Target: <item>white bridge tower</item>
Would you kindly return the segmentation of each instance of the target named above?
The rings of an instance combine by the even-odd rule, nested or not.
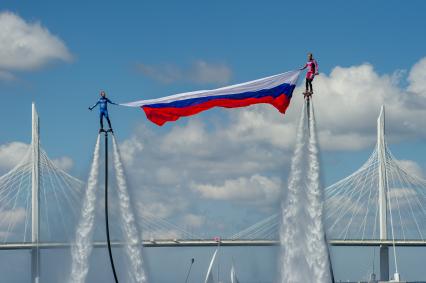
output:
[[[39,221],[39,206],[40,166],[40,152],[39,129],[39,118],[35,107],[35,103],[33,101],[32,106],[32,140],[31,144],[32,152],[32,215],[31,217],[32,221],[32,225],[31,240],[34,246],[31,250],[31,283],[39,283],[40,279],[40,256],[38,244],[39,242],[39,232],[40,228]]]

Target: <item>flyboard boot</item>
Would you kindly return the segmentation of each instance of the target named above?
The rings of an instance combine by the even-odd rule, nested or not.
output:
[[[312,92],[307,91],[303,92],[303,94],[305,99],[310,99],[312,96],[313,92],[311,91]]]

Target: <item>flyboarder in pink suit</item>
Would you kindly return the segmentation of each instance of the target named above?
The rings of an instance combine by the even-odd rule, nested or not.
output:
[[[299,70],[302,70],[307,69],[305,86],[306,88],[305,92],[303,93],[305,97],[306,98],[310,98],[313,93],[312,82],[315,76],[319,74],[318,71],[318,65],[317,61],[313,58],[313,54],[312,53],[308,53],[308,60],[304,67],[303,67]]]

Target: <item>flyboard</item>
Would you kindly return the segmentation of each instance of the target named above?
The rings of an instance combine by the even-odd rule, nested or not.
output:
[[[109,128],[111,129],[105,130],[102,128],[99,130],[99,133],[103,133],[102,132],[106,134],[107,133],[112,133],[113,135],[113,132],[114,134],[113,129]]]

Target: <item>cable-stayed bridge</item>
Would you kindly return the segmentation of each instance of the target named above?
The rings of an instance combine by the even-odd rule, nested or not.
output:
[[[389,280],[389,247],[393,247],[393,257],[396,273],[398,273],[398,266],[396,246],[417,247],[426,246],[426,181],[406,171],[392,154],[387,145],[385,137],[385,116],[384,107],[382,107],[377,122],[377,141],[375,149],[366,162],[355,172],[349,176],[324,189],[325,205],[325,217],[324,221],[327,231],[328,242],[335,246],[380,246],[380,279]],[[281,224],[281,214],[275,214],[233,235],[230,239],[269,239],[271,242],[279,238],[279,228]]]
[[[337,246],[380,246],[381,278],[389,278],[389,247],[402,246],[426,246],[426,181],[408,173],[391,153],[386,144],[384,111],[382,107],[377,126],[377,144],[369,159],[361,168],[349,176],[325,189],[325,222],[329,244]],[[33,282],[36,282],[40,263],[39,249],[68,248],[72,246],[74,234],[79,217],[85,184],[58,167],[40,146],[38,116],[33,104],[32,142],[22,161],[8,173],[0,177],[0,249],[26,249],[31,251]],[[262,246],[279,245],[279,228],[281,224],[281,214],[275,214],[225,239],[218,240],[206,239],[187,231],[168,221],[152,215],[142,217],[140,221],[143,234],[143,246],[148,247],[183,247],[220,246]],[[93,241],[93,247],[105,247],[106,243],[102,241]],[[126,243],[114,240],[112,246],[121,246]],[[397,260],[395,255],[395,264],[397,267]]]

